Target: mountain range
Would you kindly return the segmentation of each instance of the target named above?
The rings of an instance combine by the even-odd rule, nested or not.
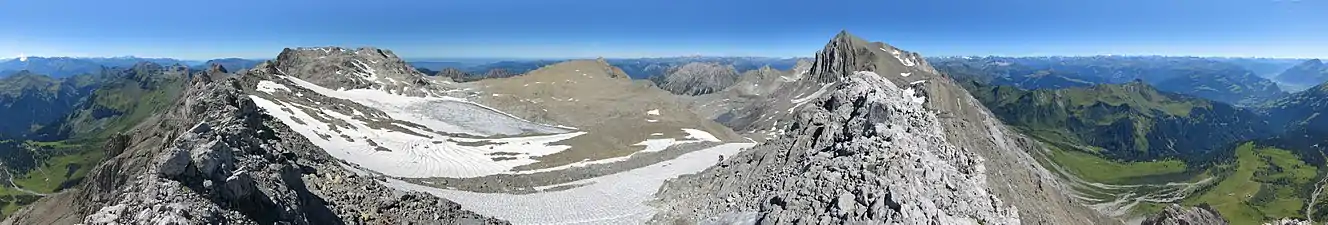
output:
[[[943,58],[937,62],[938,69],[957,77],[978,76],[971,79],[999,85],[1012,85],[1027,89],[1082,87],[1098,84],[1117,84],[1140,80],[1165,91],[1195,96],[1236,105],[1254,105],[1286,95],[1274,82],[1238,65],[1205,58],[1189,57],[1137,56],[1097,56],[1093,57],[1026,57],[1022,58],[998,57],[965,58],[961,57]]]
[[[1328,213],[1314,209],[1321,200],[1328,120],[1318,115],[1328,104],[1328,84],[1289,94],[1264,77],[1278,63],[1183,57],[970,57],[930,58],[881,42],[870,42],[843,30],[808,58],[702,57],[504,61],[486,63],[410,62],[383,48],[289,47],[270,60],[220,59],[200,63],[159,59],[28,58],[0,81],[0,114],[20,119],[0,121],[0,159],[8,185],[0,185],[0,208],[8,224],[256,223],[261,224],[485,224],[582,223],[605,224],[1030,224],[1217,223],[1250,224],[1277,221],[1328,219]]]
[[[1311,86],[1325,82],[1328,82],[1328,65],[1325,65],[1320,59],[1311,59],[1298,64],[1293,67],[1287,69],[1275,78],[1279,81],[1293,85]]]

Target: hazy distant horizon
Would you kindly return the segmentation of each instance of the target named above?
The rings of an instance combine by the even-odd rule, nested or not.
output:
[[[940,56],[929,56],[923,53],[923,57],[933,58],[976,57],[998,57],[1021,58],[1056,57],[1189,57],[1219,59],[1223,58],[1240,59],[1298,60],[1323,59],[1328,59],[1328,57],[1322,58],[1292,58],[1270,57],[1245,57],[1211,56],[1169,55],[1034,55],[1020,56],[998,55],[962,55]],[[401,57],[408,62],[484,62],[517,61],[560,60],[595,59],[600,57],[566,57],[544,58],[514,57]],[[31,58],[57,58],[61,57],[97,59],[127,57],[150,59],[171,59],[183,61],[194,61],[201,63],[210,60],[232,58],[236,58],[248,60],[271,60],[275,58],[275,53],[272,57],[256,58],[230,57],[195,59],[164,57],[114,56],[25,56]],[[807,56],[789,57],[761,56],[729,56],[695,55],[655,57],[603,57],[610,60],[621,59],[677,58],[696,57],[737,58],[774,58],[778,59],[813,58],[813,54],[809,53]],[[18,57],[0,57],[0,61],[18,60]]]
[[[765,1],[655,0],[631,1],[599,0],[385,1],[279,1],[237,0],[224,3],[158,0],[99,1],[47,0],[39,1],[0,1],[0,57],[27,55],[62,56],[118,56],[125,55],[190,59],[274,57],[285,46],[373,46],[393,50],[402,57],[547,58],[627,58],[695,55],[799,57],[811,55],[842,29],[871,41],[880,41],[928,56],[999,55],[1174,55],[1294,58],[1328,58],[1328,1],[1253,0],[1169,1],[1139,0],[1099,1],[1029,0],[999,1],[965,1],[961,0],[905,1],[835,0],[813,2],[782,0]]]

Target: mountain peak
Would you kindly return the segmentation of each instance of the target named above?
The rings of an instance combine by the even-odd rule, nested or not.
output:
[[[273,62],[277,72],[305,80],[323,87],[334,89],[401,89],[408,86],[429,83],[428,79],[416,69],[390,51],[369,47],[363,47],[354,50],[340,47],[303,47],[294,49],[288,48],[284,49]]]
[[[1287,82],[1305,84],[1316,84],[1328,81],[1328,65],[1326,65],[1319,59],[1310,59],[1284,71],[1284,72],[1277,77],[1280,81]]]
[[[218,63],[213,63],[208,70],[208,73],[229,73],[229,71],[222,65]]]
[[[810,80],[821,83],[828,83],[838,81],[844,76],[848,76],[860,71],[872,71],[895,82],[911,82],[922,78],[905,78],[911,75],[922,73],[934,75],[938,73],[919,55],[901,50],[881,42],[869,42],[845,31],[841,31],[825,45],[824,49],[818,52],[809,72],[812,77]]]

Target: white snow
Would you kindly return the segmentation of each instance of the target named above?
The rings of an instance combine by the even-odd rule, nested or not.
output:
[[[907,77],[911,75],[911,73],[907,72],[903,73],[901,73],[899,74],[903,77]]]
[[[646,119],[646,122],[654,123],[659,121],[660,120],[650,119]]]
[[[924,83],[928,80],[920,80],[916,81],[910,82],[910,85],[915,85]]]
[[[916,65],[912,58],[902,55],[902,52],[896,49],[892,50],[887,50],[883,48],[881,48],[881,50],[890,52],[891,54],[905,66],[912,67]]]
[[[836,81],[832,83],[825,84],[819,89],[810,95],[794,99],[790,101],[795,105],[786,110],[789,113],[793,113],[795,110],[811,100],[819,97],[826,92],[829,87],[837,83]],[[876,75],[873,72],[872,75]],[[857,73],[862,73],[861,71]]]
[[[647,114],[650,115],[654,115],[656,116],[661,115],[659,109],[654,109],[647,111]]]
[[[512,168],[537,162],[530,156],[543,156],[566,150],[569,146],[550,144],[587,133],[578,132],[538,136],[488,139],[451,137],[405,126],[406,129],[424,136],[388,130],[370,128],[368,124],[332,110],[314,110],[320,117],[341,120],[350,126],[340,126],[322,122],[309,115],[297,105],[275,102],[251,95],[251,99],[269,114],[280,119],[293,130],[302,135],[334,157],[389,176],[404,177],[452,177],[456,178],[475,177],[509,172]],[[516,159],[496,161],[492,159],[495,152],[518,153]],[[495,143],[479,146],[465,146],[458,142],[487,142]],[[369,140],[390,151],[379,151],[369,144]],[[290,109],[291,113],[280,108]]]
[[[645,146],[645,149],[639,152],[655,152],[662,151],[673,145],[685,143],[691,143],[686,141],[680,142],[674,139],[650,139],[635,144],[632,146]]]
[[[694,129],[683,128],[682,130],[688,134],[687,138],[695,139],[704,141],[715,142],[720,142],[722,141],[710,133],[705,131]]]
[[[265,80],[261,80],[257,85],[256,90],[261,92],[265,92],[271,94],[275,93],[278,90],[282,90],[287,92],[291,92],[291,90],[285,86],[271,81]]]
[[[911,98],[911,101],[915,102],[920,104],[925,103],[926,97],[923,96],[919,96],[915,95],[917,94],[915,89],[910,87],[904,90],[904,94],[908,97]]]
[[[821,96],[824,92],[826,92],[828,87],[829,87],[836,83],[831,83],[823,85],[820,89],[819,89],[815,92],[809,95],[798,98],[791,100],[792,103],[796,105],[800,105],[806,102]]]
[[[384,184],[399,189],[428,192],[461,204],[466,209],[485,215],[507,220],[517,224],[641,224],[647,222],[658,210],[646,204],[654,195],[667,179],[698,172],[715,165],[720,157],[730,156],[756,144],[750,143],[730,143],[685,154],[675,159],[611,175],[555,185],[544,186],[543,189],[570,184],[586,184],[583,186],[557,191],[542,192],[531,194],[479,193],[428,187],[389,178]]]
[[[528,130],[539,130],[549,133],[561,132],[556,125],[534,123],[492,108],[459,98],[445,96],[435,97],[419,97],[398,95],[379,90],[368,89],[336,90],[328,89],[295,77],[282,76],[298,86],[328,97],[349,100],[365,106],[380,110],[395,119],[422,125],[439,132],[450,133],[462,133],[480,136],[488,136],[500,134],[509,135],[518,135],[524,133]]]

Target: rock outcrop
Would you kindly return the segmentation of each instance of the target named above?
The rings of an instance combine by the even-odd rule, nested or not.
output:
[[[1216,211],[1205,205],[1197,207],[1183,207],[1179,205],[1172,204],[1159,213],[1144,220],[1140,225],[1188,225],[1192,224],[1197,225],[1225,225],[1229,223],[1219,215]]]
[[[247,223],[270,224],[382,224],[427,223],[462,224],[503,223],[461,209],[460,205],[427,194],[394,190],[365,174],[357,173],[275,119],[262,112],[248,96],[244,87],[254,87],[257,81],[234,78],[215,81],[200,76],[194,78],[190,86],[172,107],[159,112],[121,138],[115,138],[107,146],[124,146],[124,151],[110,151],[107,160],[93,169],[83,183],[73,189],[43,199],[7,219],[5,224],[188,224]]]
[[[701,174],[678,179],[659,195],[683,201],[663,203],[674,214],[657,218],[664,221],[676,219],[702,221],[713,221],[727,216],[752,217],[767,224],[870,222],[930,224],[1019,224],[1018,212],[987,192],[985,168],[980,157],[960,150],[947,142],[934,114],[928,112],[901,89],[872,72],[858,72],[843,77],[841,84],[800,110],[784,136],[740,154]]]
[[[734,108],[716,118],[727,126],[752,137],[766,137],[764,144],[726,160],[720,166],[691,177],[675,180],[660,192],[660,205],[668,211],[655,219],[662,221],[841,223],[859,221],[912,223],[1063,224],[1119,224],[1068,195],[1070,189],[1032,157],[1044,151],[1039,144],[1010,130],[952,80],[939,74],[919,55],[877,42],[866,42],[845,32],[834,37],[805,69],[795,68],[772,94],[739,104],[728,103]]]
[[[674,69],[666,75],[652,77],[649,79],[662,89],[678,95],[698,95],[707,94],[722,90],[733,85],[738,79],[738,74],[732,65],[724,65],[716,63],[702,62],[693,62]]]
[[[431,89],[432,83],[440,83],[440,80],[430,79],[398,57],[392,51],[373,48],[348,49],[337,47],[284,49],[275,60],[259,64],[254,68],[263,68],[269,63],[281,73],[294,75],[298,78],[329,89],[369,89],[382,90],[412,96],[424,96],[440,90]]]

